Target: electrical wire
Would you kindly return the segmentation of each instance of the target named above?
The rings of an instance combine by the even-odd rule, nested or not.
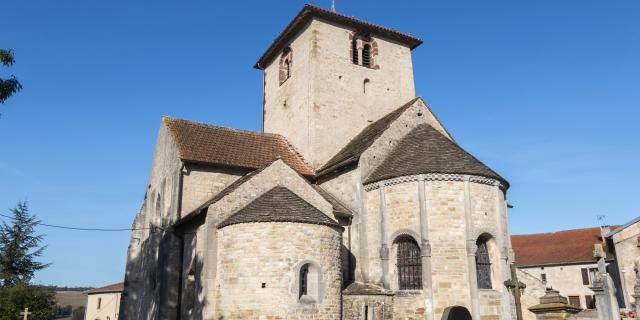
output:
[[[55,228],[71,230],[86,231],[98,231],[109,232],[130,231],[139,230],[158,229],[158,227],[142,228],[116,228],[112,229],[106,228],[89,228],[75,227],[56,225],[49,224],[43,223],[38,223],[38,225],[43,226]],[[0,216],[14,220],[15,218],[4,214],[0,214]]]

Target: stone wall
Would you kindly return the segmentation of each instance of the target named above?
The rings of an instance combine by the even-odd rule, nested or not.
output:
[[[249,171],[242,169],[233,169],[219,168],[208,166],[189,164],[186,168],[183,178],[183,186],[182,215],[189,213],[217,194],[223,189]]]
[[[341,232],[326,226],[295,223],[250,223],[227,226],[219,230],[218,245],[219,249],[217,283],[215,298],[215,319],[339,319],[341,310],[340,290],[341,286],[340,254]],[[299,267],[308,262],[318,265],[320,278],[317,294],[310,292],[314,300],[304,301],[298,295],[298,279]]]
[[[632,296],[636,279],[634,271],[634,263],[639,262],[640,264],[640,222],[639,220],[621,231],[613,235],[612,239],[615,246],[616,255],[616,259],[619,268],[625,301],[626,308],[629,308],[635,300]]]
[[[540,298],[544,296],[546,291],[546,287],[544,283],[537,277],[524,270],[517,269],[516,271],[518,280],[526,285],[524,293],[521,297],[521,304],[522,308],[523,320],[536,320],[536,315],[532,312],[528,310],[531,307],[540,303]]]
[[[481,235],[491,235],[490,253],[492,264],[493,289],[478,290],[477,297],[481,319],[511,319],[511,303],[508,291],[504,288],[503,281],[509,279],[506,252],[510,245],[508,234],[503,222],[504,215],[500,208],[505,206],[502,192],[497,186],[471,182],[469,195],[471,200],[471,226],[466,226],[465,181],[425,181],[425,203],[428,225],[427,239],[430,244],[430,261],[432,270],[431,274],[422,277],[431,277],[432,284],[434,313],[435,320],[440,318],[445,308],[451,306],[463,306],[472,310],[467,252],[468,234],[475,239]],[[410,235],[425,250],[421,233],[419,184],[424,182],[414,180],[387,185],[371,189],[366,194],[366,225],[367,247],[362,249],[368,251],[368,277],[371,283],[383,286],[385,262],[381,257],[381,248],[384,241],[389,247],[388,276],[389,288],[397,293],[394,299],[394,316],[402,318],[424,318],[426,310],[425,301],[427,294],[426,290],[398,291],[397,256],[397,245],[393,242],[399,235]],[[382,221],[386,221],[383,228]]]
[[[568,298],[572,296],[578,296],[580,300],[580,308],[587,308],[585,296],[593,296],[594,294],[590,288],[590,284],[586,285],[583,284],[581,269],[584,268],[590,269],[591,268],[597,269],[597,265],[594,260],[594,263],[588,264],[563,265],[557,266],[531,267],[520,267],[519,269],[525,272],[540,281],[542,280],[541,274],[546,274],[547,285],[560,292],[561,295]]]
[[[393,296],[383,295],[343,295],[343,319],[348,320],[359,320],[364,318],[363,316],[366,311],[367,314],[367,319],[393,319],[394,315],[394,305]],[[384,313],[384,317],[380,316]]]

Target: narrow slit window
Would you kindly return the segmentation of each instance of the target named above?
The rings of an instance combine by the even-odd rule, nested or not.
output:
[[[476,256],[476,267],[478,287],[481,289],[492,289],[491,272],[491,262],[488,248],[486,240],[482,239],[478,239],[476,243],[477,247]]]
[[[352,63],[358,65],[359,63],[358,50],[357,45],[357,41],[355,38],[352,42]]]

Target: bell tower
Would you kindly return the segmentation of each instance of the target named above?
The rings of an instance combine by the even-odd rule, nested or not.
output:
[[[263,70],[263,132],[280,134],[286,137],[314,168],[319,167],[342,148],[365,127],[414,98],[415,94],[411,53],[423,41],[413,36],[307,4],[281,33],[257,62],[255,68]]]

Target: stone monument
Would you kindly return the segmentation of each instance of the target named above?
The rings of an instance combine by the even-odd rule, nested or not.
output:
[[[595,244],[594,254],[594,258],[596,258],[598,266],[598,270],[595,275],[591,289],[594,293],[596,302],[596,308],[599,320],[615,320],[619,319],[619,307],[615,296],[616,290],[613,284],[613,282],[606,270],[605,262],[606,254],[603,249],[602,244]]]

